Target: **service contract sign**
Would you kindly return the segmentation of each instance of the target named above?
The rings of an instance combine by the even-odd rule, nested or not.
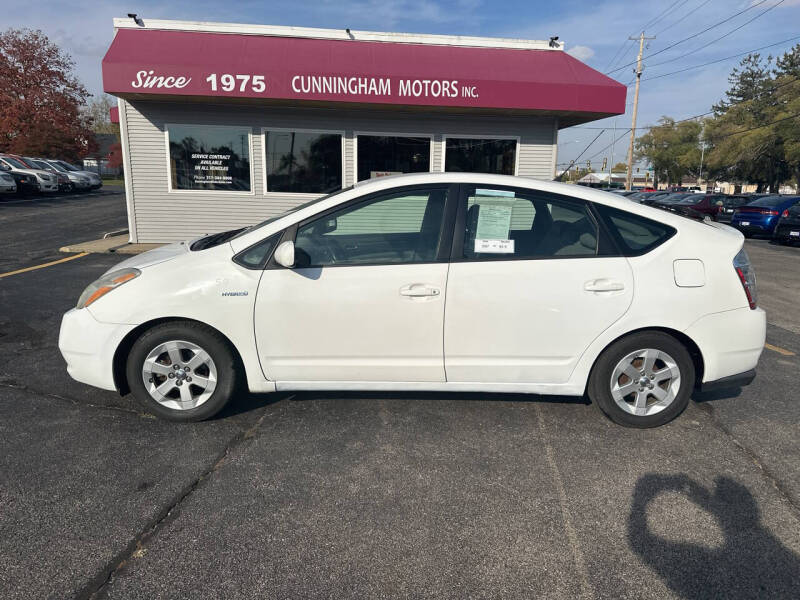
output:
[[[512,212],[515,199],[513,192],[498,190],[487,190],[477,189],[475,195],[475,203],[479,206],[474,245],[474,252],[481,253],[514,254],[514,240],[509,239]]]

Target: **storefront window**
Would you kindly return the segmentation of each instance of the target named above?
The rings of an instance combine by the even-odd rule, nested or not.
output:
[[[342,134],[318,132],[280,131],[265,131],[267,186],[267,192],[302,193],[328,193],[342,187]]]
[[[359,134],[357,138],[357,177],[358,181],[389,175],[430,171],[430,137],[409,137],[365,135]]]
[[[167,129],[170,155],[169,166],[172,190],[202,190],[251,192],[250,148],[250,128],[235,127],[188,125],[169,125]]]
[[[515,169],[517,140],[512,139],[484,139],[446,138],[445,159],[445,171],[452,172],[477,172],[484,173],[514,175]]]

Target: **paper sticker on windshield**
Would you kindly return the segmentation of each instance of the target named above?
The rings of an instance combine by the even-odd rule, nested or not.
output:
[[[474,246],[474,253],[514,254],[514,240],[502,239],[475,239]]]

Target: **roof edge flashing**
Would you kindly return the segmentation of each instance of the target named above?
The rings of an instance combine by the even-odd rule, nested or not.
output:
[[[564,41],[551,41],[465,36],[456,36],[436,34],[401,33],[283,26],[172,20],[146,19],[139,18],[142,26],[129,17],[114,17],[113,22],[115,30],[122,29],[179,31],[281,37],[287,37],[334,40],[397,43],[508,49],[564,51]]]

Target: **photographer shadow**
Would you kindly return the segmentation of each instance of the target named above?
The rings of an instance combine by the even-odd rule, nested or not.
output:
[[[635,487],[628,525],[628,541],[630,546],[654,572],[660,575],[670,589],[684,598],[796,598],[800,596],[800,557],[782,544],[762,523],[756,500],[746,487],[727,477],[717,477],[713,491],[707,489],[685,475],[667,475],[649,474],[640,478]],[[691,502],[714,518],[721,531],[724,542],[717,547],[667,539],[654,533],[648,523],[647,506],[660,495],[669,492],[682,494]]]

